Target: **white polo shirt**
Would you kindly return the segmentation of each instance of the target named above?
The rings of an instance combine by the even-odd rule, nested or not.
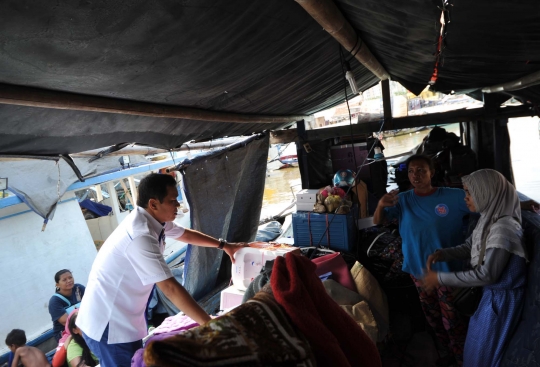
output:
[[[163,257],[164,240],[158,241],[160,234],[163,229],[166,237],[178,238],[183,235],[185,229],[169,221],[163,226],[144,209],[138,207],[128,215],[103,244],[93,264],[76,323],[85,334],[96,341],[100,340],[107,325],[109,323],[108,344],[133,342],[144,338],[147,334],[145,315],[145,309],[154,284],[167,279],[173,276]]]

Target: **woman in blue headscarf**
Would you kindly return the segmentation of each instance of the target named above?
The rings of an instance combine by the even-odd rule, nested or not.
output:
[[[479,212],[481,216],[476,228],[463,245],[439,250],[428,257],[426,274],[424,278],[424,285],[428,290],[441,285],[456,287],[464,287],[483,286],[482,298],[477,310],[470,320],[464,351],[464,367],[498,367],[501,362],[505,347],[517,324],[522,310],[526,281],[526,255],[521,224],[521,213],[520,204],[516,190],[501,174],[493,170],[483,169],[462,178],[466,195],[465,200],[469,209],[474,212]],[[430,265],[439,261],[448,261],[457,259],[470,260],[471,270],[456,272],[433,272]]]

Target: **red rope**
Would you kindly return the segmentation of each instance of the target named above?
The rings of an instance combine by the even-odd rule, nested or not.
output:
[[[310,247],[313,247],[312,235],[310,225],[310,212],[308,212],[308,228],[310,243]]]
[[[326,214],[326,225],[327,241],[327,246],[330,247],[330,235],[329,237],[330,230],[328,220],[328,214]]]

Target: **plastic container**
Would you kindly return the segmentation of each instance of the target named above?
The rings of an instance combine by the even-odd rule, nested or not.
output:
[[[303,247],[314,246],[318,245],[320,240],[320,245],[327,247],[333,250],[349,252],[353,251],[356,237],[356,232],[351,212],[343,215],[331,214],[325,214],[301,212],[297,212],[292,214],[292,221],[295,246]],[[326,231],[328,224],[330,228]]]
[[[270,250],[269,248],[273,248],[272,245],[259,245],[259,247],[248,247],[242,248],[234,254],[235,262],[232,266],[232,281],[236,289],[245,291],[254,278],[259,275],[262,268],[267,261],[275,259],[278,256],[283,256],[288,252],[298,250],[297,248],[291,246],[287,247],[282,246],[277,249]]]

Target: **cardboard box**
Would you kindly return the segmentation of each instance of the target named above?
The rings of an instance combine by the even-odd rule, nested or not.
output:
[[[296,198],[297,204],[302,203],[308,204],[311,203],[312,205],[316,203],[316,194],[317,194],[319,190],[317,189],[304,189],[302,190],[296,194]]]
[[[241,303],[245,292],[240,290],[233,286],[231,286],[221,291],[220,305],[220,309],[223,310],[233,308],[239,306]]]
[[[314,204],[316,203],[309,203],[297,202],[296,206],[296,210],[299,211],[305,211],[312,212],[314,207]]]

